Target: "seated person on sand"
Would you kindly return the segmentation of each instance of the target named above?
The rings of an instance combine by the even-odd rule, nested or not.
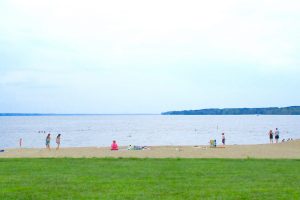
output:
[[[216,140],[214,139],[215,140],[210,140],[209,145],[210,143],[210,147],[215,148],[216,146]]]
[[[118,150],[118,146],[115,140],[114,139],[111,145],[111,150]]]

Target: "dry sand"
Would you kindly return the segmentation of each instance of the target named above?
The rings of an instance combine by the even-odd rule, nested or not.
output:
[[[147,150],[127,150],[126,147],[121,147],[119,151],[112,151],[107,147],[91,147],[69,148],[62,148],[58,150],[53,149],[50,151],[46,149],[31,148],[13,149],[5,149],[5,152],[0,152],[0,158],[36,158],[65,157],[80,158],[85,157],[89,158],[93,157],[97,157],[101,158],[106,157],[112,157],[119,158],[117,157],[146,158],[273,158],[296,159],[300,159],[300,140],[291,141],[277,144],[242,145],[228,145],[224,148],[211,148],[207,146],[154,146]]]

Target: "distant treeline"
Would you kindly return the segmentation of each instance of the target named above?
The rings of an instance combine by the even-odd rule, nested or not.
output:
[[[279,107],[259,108],[235,108],[215,109],[216,108],[210,109],[191,110],[177,111],[172,111],[160,113],[163,115],[300,115],[300,106],[291,106],[289,107],[283,107],[279,108]]]

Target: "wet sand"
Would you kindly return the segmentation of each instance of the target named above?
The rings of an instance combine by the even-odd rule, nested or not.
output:
[[[300,140],[291,141],[277,144],[240,145],[228,145],[224,147],[211,148],[208,146],[153,146],[146,150],[127,150],[126,147],[120,147],[120,150],[116,151],[111,151],[109,147],[89,147],[67,148],[61,148],[59,151],[54,148],[50,151],[46,149],[32,148],[10,149],[5,149],[5,152],[0,152],[0,158],[54,158],[59,157],[82,158],[89,158],[96,157],[100,158],[109,157],[120,158],[118,157],[127,158],[262,158],[275,159],[279,158],[286,159],[300,159]]]

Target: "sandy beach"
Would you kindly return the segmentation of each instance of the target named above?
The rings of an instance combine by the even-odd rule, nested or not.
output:
[[[82,158],[89,158],[96,157],[101,158],[108,157],[119,158],[117,157],[130,158],[272,158],[300,159],[300,140],[286,142],[275,144],[242,145],[228,145],[224,147],[211,148],[208,146],[153,146],[146,150],[127,150],[126,147],[122,147],[117,151],[111,151],[109,147],[89,147],[67,148],[62,148],[58,150],[52,149],[50,151],[46,149],[33,148],[5,149],[5,152],[0,152],[0,158],[48,158],[52,157],[54,158],[59,157]]]

